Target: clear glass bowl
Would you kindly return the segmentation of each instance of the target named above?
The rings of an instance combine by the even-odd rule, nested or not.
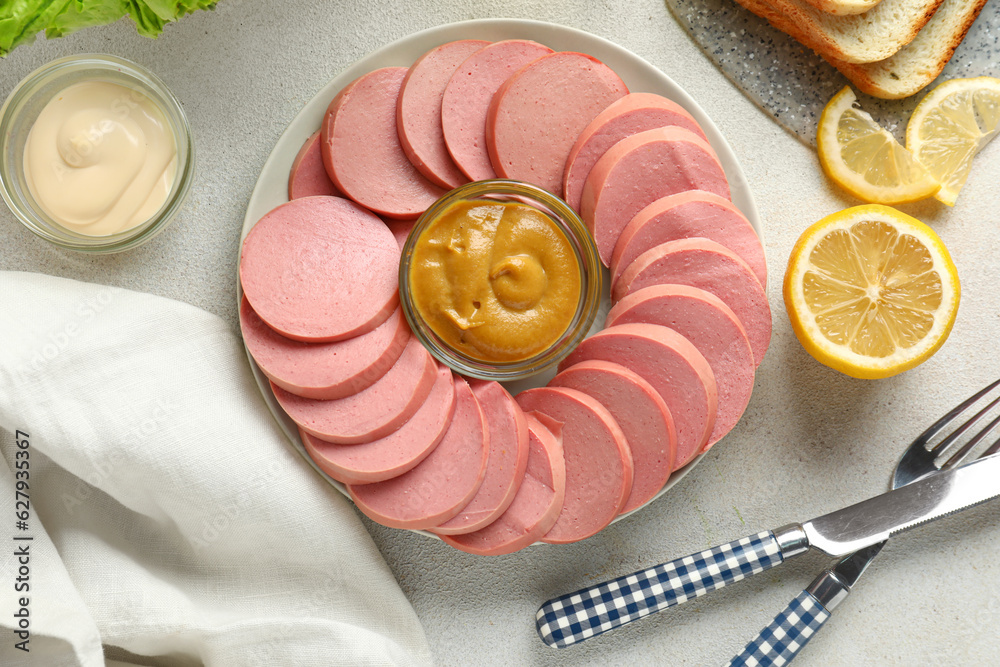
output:
[[[574,211],[562,200],[541,188],[525,183],[506,180],[489,180],[474,182],[454,189],[434,203],[416,222],[402,250],[399,277],[399,291],[402,308],[413,332],[434,357],[462,375],[488,380],[507,381],[523,379],[554,367],[584,339],[598,312],[602,293],[602,271],[597,248],[588,230]],[[563,231],[573,249],[581,279],[581,291],[576,311],[567,329],[559,339],[545,350],[527,359],[500,363],[492,363],[473,358],[454,348],[436,334],[423,318],[413,302],[410,287],[413,250],[422,233],[443,211],[456,202],[470,200],[511,201],[530,206],[543,213]]]
[[[85,54],[55,60],[32,72],[14,88],[0,110],[0,193],[15,216],[33,233],[56,245],[74,250],[97,253],[119,252],[139,245],[149,240],[165,229],[179,210],[189,190],[194,174],[194,147],[189,125],[180,103],[163,83],[153,74],[139,65],[111,55]],[[44,212],[34,199],[26,183],[23,165],[23,155],[28,133],[41,111],[53,96],[73,84],[92,80],[105,81],[122,85],[145,95],[161,110],[173,134],[177,150],[177,173],[170,193],[158,212],[145,222],[122,232],[101,236],[90,236],[78,233],[61,225]]]

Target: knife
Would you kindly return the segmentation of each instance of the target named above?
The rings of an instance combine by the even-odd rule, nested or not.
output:
[[[541,606],[536,615],[536,628],[543,641],[550,646],[563,648],[763,571],[814,548],[834,557],[839,557],[877,545],[892,536],[922,524],[982,503],[1000,495],[1000,454],[995,454],[947,471],[936,473],[924,479],[801,524],[795,523],[729,543],[550,600]],[[850,575],[851,559],[845,567]]]

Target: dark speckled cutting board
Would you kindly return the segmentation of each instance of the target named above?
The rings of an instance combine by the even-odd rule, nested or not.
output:
[[[812,51],[731,0],[666,0],[673,14],[707,55],[748,97],[773,117],[780,124],[804,142],[814,146],[818,119],[827,101],[849,82],[846,78]],[[860,105],[902,142],[907,120],[920,99],[938,83],[946,79],[987,75],[1000,77],[1000,0],[990,0],[938,79],[920,92],[904,100],[883,100],[859,94]]]

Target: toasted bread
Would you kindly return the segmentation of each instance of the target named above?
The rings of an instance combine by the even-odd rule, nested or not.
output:
[[[886,99],[898,99],[914,94],[934,80],[945,66],[975,20],[987,0],[944,0],[939,9],[913,40],[887,59],[866,64],[850,63],[819,53],[832,65],[844,74],[854,85],[867,94]],[[780,30],[787,19],[764,0],[736,0],[744,7],[764,18]]]
[[[880,61],[890,57],[912,40],[936,11],[942,0],[882,0],[867,12],[848,16],[836,16],[817,9],[803,0],[736,0],[757,13],[750,5],[770,8],[765,17],[775,26],[825,57],[848,63],[864,63]]]
[[[852,15],[866,12],[873,8],[881,0],[807,0],[808,3],[817,9],[835,15]]]
[[[861,65],[827,59],[862,91],[873,96],[888,99],[897,99],[910,96],[931,83],[941,72],[946,65],[985,5],[988,0],[944,0],[943,4],[928,23],[918,34],[916,38],[893,56],[883,61]]]

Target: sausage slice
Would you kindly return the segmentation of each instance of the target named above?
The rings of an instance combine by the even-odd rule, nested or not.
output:
[[[400,428],[426,400],[434,383],[438,365],[418,340],[412,337],[397,361],[382,378],[362,391],[344,398],[329,400],[315,400],[296,396],[271,383],[271,387],[280,405],[294,422],[303,430],[321,439],[342,444],[354,444],[368,442],[384,437]]]
[[[452,75],[468,56],[490,43],[480,40],[460,40],[441,45],[425,53],[410,67],[402,85],[397,104],[397,130],[401,145],[408,159],[424,176],[439,186],[448,189],[454,188],[468,181],[452,160],[445,144],[442,128],[442,102],[445,89]]]
[[[664,284],[644,288],[625,297],[613,307],[608,316],[606,327],[629,323],[645,323],[670,327],[691,341],[708,361],[716,381],[718,394],[718,406],[715,425],[706,445],[706,450],[730,431],[740,419],[748,404],[753,390],[755,371],[754,358],[748,337],[736,314],[715,295],[700,289],[683,285]]]
[[[680,105],[660,95],[649,93],[630,93],[607,107],[581,132],[569,154],[566,165],[564,179],[564,196],[566,201],[574,210],[579,211],[584,183],[592,168],[603,154],[619,141],[639,132],[666,126],[676,126],[688,129],[704,139],[704,133],[695,119]]]
[[[589,55],[572,52],[558,52],[543,57],[519,69],[494,95],[487,117],[486,138],[492,165],[498,176],[528,182],[545,189],[558,196],[562,196],[563,173],[571,149],[578,136],[594,118],[610,104],[628,93],[627,87],[610,68]]]
[[[474,380],[469,383],[484,413],[489,431],[490,452],[484,480],[478,492],[466,506],[453,518],[429,530],[440,535],[452,535],[473,532],[491,523],[507,510],[523,480],[528,458],[528,426],[523,412],[513,398],[499,383]]]
[[[621,232],[633,217],[649,204],[665,196],[691,190],[708,191],[728,199],[730,195],[727,179],[713,149],[701,138],[689,130],[678,127],[664,127],[635,134],[615,144],[595,164],[586,180],[581,198],[580,213],[594,237],[603,263],[608,266]]]
[[[515,552],[535,542],[548,532],[561,512],[565,496],[566,478],[560,424],[540,413],[528,413],[526,417],[529,433],[529,453],[525,476],[509,508],[498,519],[481,529],[472,533],[441,537],[448,544],[465,552],[480,555],[499,555]]]
[[[522,392],[515,398],[524,411],[537,411],[562,424],[563,447],[566,470],[566,492],[563,507],[555,523],[541,540],[550,543],[566,543],[578,541],[594,535],[609,524],[618,514],[631,490],[633,474],[633,464],[626,439],[617,423],[605,407],[589,396],[573,389],[542,386]]]
[[[387,480],[409,471],[427,457],[440,442],[451,421],[454,411],[454,380],[449,368],[440,365],[430,394],[414,415],[396,431],[382,438],[367,443],[343,445],[324,441],[300,429],[300,435],[307,452],[320,468],[335,479],[345,484],[364,484]]]
[[[437,447],[417,466],[408,472],[386,481],[362,485],[347,485],[350,495],[361,511],[370,518],[386,526],[411,529],[427,529],[441,524],[458,514],[477,492],[485,475],[489,451],[489,436],[483,412],[467,383],[461,377],[455,376],[455,411],[447,431]]]
[[[750,342],[756,366],[760,365],[769,345],[772,325],[770,308],[764,290],[747,264],[731,251],[715,242],[700,238],[671,241],[657,246],[642,254],[626,268],[611,294],[616,302],[628,295],[648,286],[662,284],[684,284],[713,293],[729,306],[739,319]]]
[[[343,196],[330,179],[324,166],[320,145],[320,131],[316,130],[304,143],[294,160],[290,171],[288,189],[288,200],[314,195]]]
[[[491,179],[498,177],[490,161],[486,140],[486,123],[487,113],[493,96],[515,71],[541,57],[553,53],[552,49],[529,40],[506,40],[491,44],[472,54],[457,68],[448,82],[442,99],[441,120],[444,139],[449,153],[461,171],[472,181]]]
[[[308,342],[325,342],[341,340],[372,331],[388,318],[397,308],[399,248],[392,234],[381,220],[353,202],[337,197],[316,196],[295,199],[270,211],[251,230],[243,243],[239,273],[244,293],[258,316],[273,329],[285,337]],[[366,267],[367,280],[356,280],[358,266]]]
[[[411,164],[401,145],[397,131],[396,113],[399,91],[408,68],[388,67],[365,74],[349,84],[336,95],[329,106],[322,127],[322,151],[326,170],[338,188],[354,201],[381,215],[396,219],[414,219],[446,192],[427,179]]]
[[[342,398],[360,391],[372,384],[385,374],[400,356],[410,337],[405,318],[399,308],[382,324],[372,331],[352,338],[330,343],[306,343],[285,338],[270,328],[256,314],[245,295],[240,306],[240,322],[243,338],[249,352],[263,372],[272,382],[291,393],[305,398],[322,399]]]
[[[622,324],[604,330],[586,339],[560,364],[560,371],[586,360],[600,359],[621,365],[636,373],[654,387],[670,410],[677,431],[677,453],[674,468],[678,469],[688,463],[703,450],[713,429],[717,410],[717,390],[715,378],[707,361],[692,343],[672,329],[652,324]]]
[[[639,255],[655,246],[668,241],[694,237],[703,237],[727,247],[744,260],[765,288],[767,281],[767,267],[762,244],[753,227],[743,214],[728,200],[712,193],[694,190],[668,196],[655,201],[640,211],[624,228],[615,246],[610,265],[612,288],[626,267]]]

